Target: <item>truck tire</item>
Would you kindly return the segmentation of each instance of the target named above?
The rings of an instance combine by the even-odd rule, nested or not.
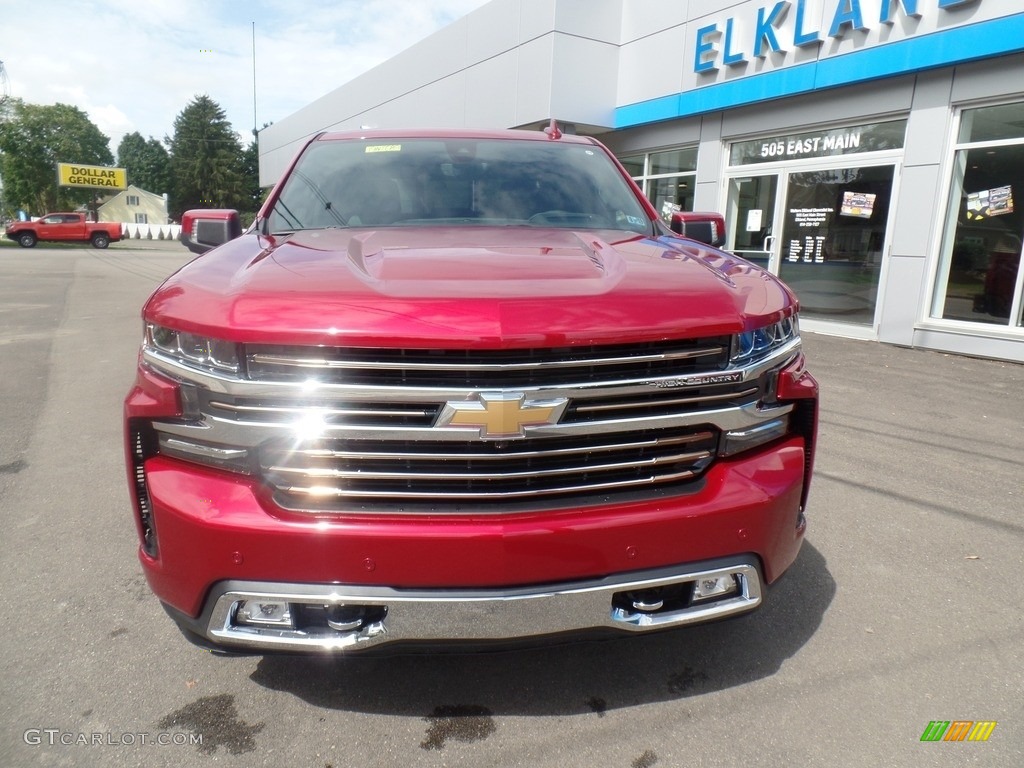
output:
[[[17,236],[17,240],[20,246],[26,248],[33,248],[37,241],[36,236],[30,232],[25,232]]]
[[[103,233],[94,233],[91,239],[92,246],[99,249],[103,249],[107,248],[110,242],[109,236]]]

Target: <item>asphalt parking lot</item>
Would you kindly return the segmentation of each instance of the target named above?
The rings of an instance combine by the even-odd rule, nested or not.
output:
[[[142,242],[97,249],[0,248],[0,713],[0,767],[35,766],[528,766],[649,768],[667,766],[1024,766],[1024,598],[1017,582],[1024,568],[1024,366],[808,334],[804,337],[811,368],[823,387],[820,449],[810,505],[808,538],[799,559],[758,612],[737,620],[649,637],[505,653],[331,660],[285,657],[216,657],[186,643],[149,593],[135,557],[136,542],[122,463],[120,404],[133,376],[142,301],[159,280],[190,258],[178,244]],[[921,742],[930,721],[989,721],[997,723],[985,742]]]

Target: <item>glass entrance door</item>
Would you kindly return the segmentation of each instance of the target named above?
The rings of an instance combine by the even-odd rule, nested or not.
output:
[[[776,267],[773,257],[777,194],[779,174],[730,178],[728,206],[726,218],[731,228],[728,241],[728,250],[767,269],[775,271]]]
[[[895,170],[894,164],[867,167],[826,169],[788,173],[779,247],[780,257],[778,274],[799,295],[803,316],[840,322],[871,325],[874,319],[885,246]]]
[[[897,119],[882,122],[762,136],[730,143],[728,150],[726,213],[729,229],[728,248],[780,275],[794,290],[801,301],[801,317],[849,326],[842,332],[867,338],[874,334],[879,287],[886,261],[891,202],[904,146],[907,120]]]

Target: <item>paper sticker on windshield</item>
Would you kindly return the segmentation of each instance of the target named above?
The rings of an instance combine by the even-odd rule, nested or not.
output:
[[[388,144],[386,145],[370,145],[365,147],[365,153],[394,152],[401,151],[401,144]]]

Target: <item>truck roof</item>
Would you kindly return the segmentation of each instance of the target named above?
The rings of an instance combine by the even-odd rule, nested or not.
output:
[[[592,137],[560,133],[556,139],[544,131],[515,129],[496,129],[492,130],[480,129],[420,128],[418,129],[375,129],[332,132],[325,132],[316,138],[321,141],[366,139],[371,140],[403,138],[415,139],[419,138],[459,140],[457,139],[522,140],[544,142],[551,141],[580,144],[598,144]]]

